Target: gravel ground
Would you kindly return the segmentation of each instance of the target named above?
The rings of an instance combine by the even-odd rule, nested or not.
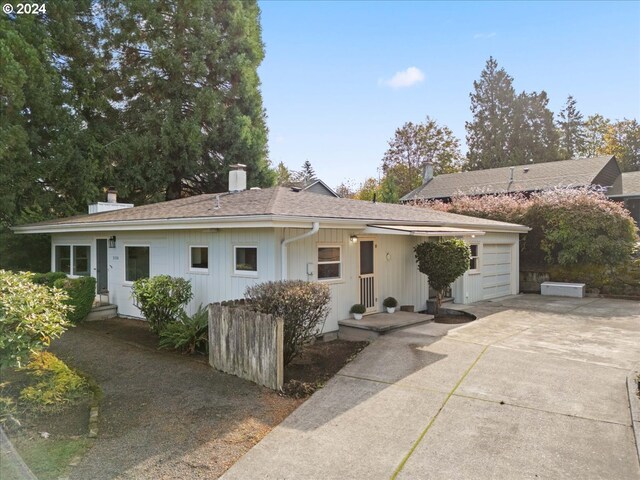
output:
[[[218,477],[302,402],[284,397],[236,377],[216,372],[202,359],[159,351],[124,340],[109,333],[108,322],[97,322],[71,329],[53,343],[51,350],[70,364],[93,376],[102,389],[104,396],[100,408],[99,436],[94,446],[70,475],[70,479],[213,479]]]

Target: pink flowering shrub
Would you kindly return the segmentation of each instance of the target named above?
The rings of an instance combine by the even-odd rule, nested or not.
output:
[[[629,260],[638,239],[634,221],[622,204],[609,200],[602,193],[589,189],[559,188],[533,194],[528,197],[521,195],[498,195],[478,197],[462,196],[454,197],[450,203],[436,202],[426,202],[423,206],[442,211],[525,225],[532,229],[521,238],[521,263],[527,268],[555,265],[565,266],[582,265],[618,265]]]

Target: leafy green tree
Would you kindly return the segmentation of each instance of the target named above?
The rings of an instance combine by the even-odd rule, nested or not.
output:
[[[427,116],[423,123],[408,122],[396,130],[393,138],[388,143],[388,148],[382,159],[382,169],[385,175],[393,174],[393,181],[396,186],[399,198],[422,184],[422,170],[426,161],[433,164],[435,174],[451,173],[459,170],[462,163],[462,156],[460,152],[460,143],[448,127],[439,125],[435,120]]]
[[[583,151],[585,147],[585,132],[583,116],[577,108],[577,103],[573,96],[569,95],[564,107],[560,112],[558,124],[560,132],[560,151],[562,159],[568,159],[577,157],[579,153]]]
[[[479,80],[473,82],[474,90],[470,95],[471,101],[472,122],[466,122],[468,152],[467,157],[467,169],[472,170],[485,169],[510,165],[511,159],[510,142],[513,125],[514,111],[516,100],[516,95],[513,86],[513,78],[502,68],[498,68],[498,63],[494,58],[490,57],[481,73]]]
[[[414,247],[415,255],[419,271],[428,276],[428,282],[432,289],[436,291],[436,301],[435,314],[438,315],[439,311],[445,291],[455,280],[466,272],[469,268],[471,256],[471,251],[468,245],[463,241],[459,239],[452,238],[437,242],[427,241],[419,244]]]
[[[600,148],[599,153],[615,155],[623,172],[640,171],[640,125],[636,119],[625,119],[609,125],[606,132],[603,137],[604,145]]]
[[[585,135],[585,141],[583,147],[579,152],[579,156],[584,157],[591,157],[606,153],[604,152],[605,146],[605,136],[609,129],[611,123],[610,120],[599,114],[595,114],[588,117],[584,123]]]
[[[118,138],[105,149],[111,168],[112,182],[126,199],[144,202],[226,190],[229,165],[242,162],[248,166],[248,186],[271,186],[276,178],[267,161],[267,132],[257,69],[264,57],[259,20],[259,7],[255,1],[229,1],[125,0],[121,2],[102,0],[104,39],[103,50],[109,62],[111,102],[118,107]]]
[[[355,199],[367,201],[372,201],[377,195],[379,187],[379,182],[375,178],[371,177],[363,182],[355,193]]]

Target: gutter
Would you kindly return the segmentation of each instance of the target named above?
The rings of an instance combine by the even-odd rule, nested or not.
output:
[[[319,231],[320,227],[320,222],[313,222],[311,230],[302,234],[298,236],[287,239],[283,239],[281,242],[281,279],[286,281],[287,277],[287,244],[306,238],[315,234]]]

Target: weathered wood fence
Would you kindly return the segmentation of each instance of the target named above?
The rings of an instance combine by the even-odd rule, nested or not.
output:
[[[251,381],[278,391],[283,385],[283,342],[284,326],[282,318],[274,318],[270,315],[254,312],[245,308],[231,307],[213,303],[209,307],[209,363],[213,368]]]

